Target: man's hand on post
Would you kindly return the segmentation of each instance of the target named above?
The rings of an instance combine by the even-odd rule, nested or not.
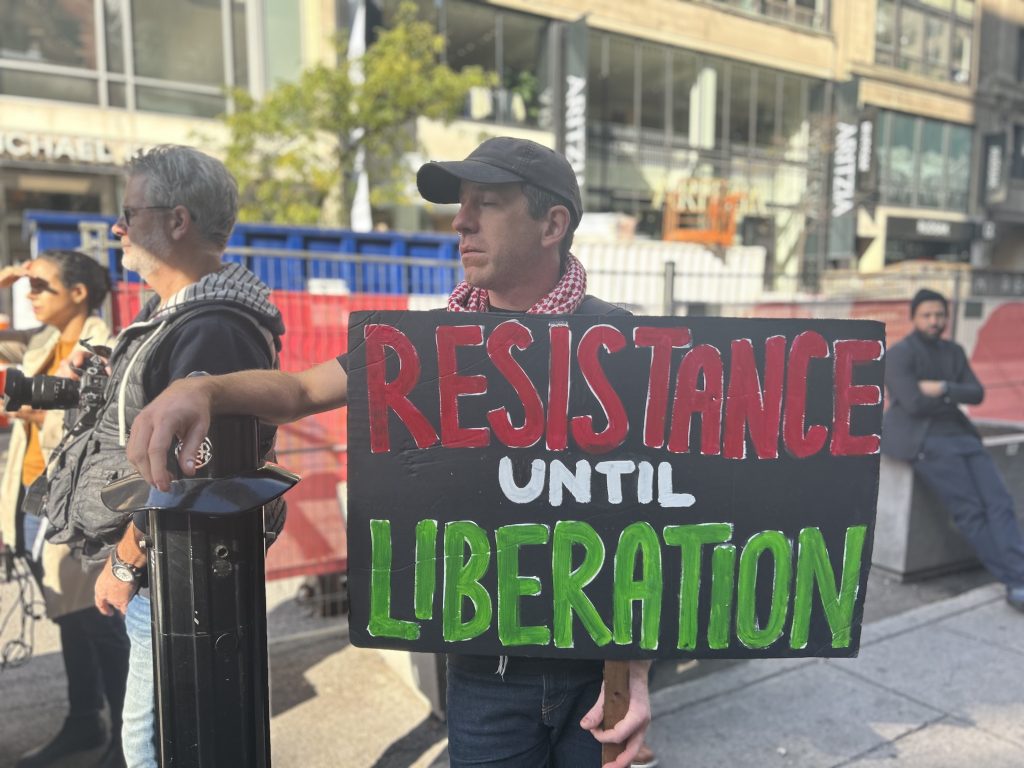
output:
[[[96,608],[106,616],[113,616],[116,609],[123,615],[126,611],[128,605],[138,588],[138,583],[125,582],[115,578],[111,570],[111,558],[108,557],[98,577],[94,591]]]
[[[175,438],[183,443],[177,459],[185,476],[195,475],[195,457],[210,425],[212,406],[206,380],[202,377],[177,380],[140,412],[134,421],[127,447],[127,457],[147,482],[163,491],[169,490],[172,478],[166,467],[167,455]]]
[[[604,694],[603,687],[595,706],[581,719],[581,727],[591,732],[596,740],[603,744],[610,743],[625,743],[625,748],[618,758],[611,763],[606,764],[603,768],[628,768],[639,751],[651,719],[648,685],[648,673],[651,661],[631,661],[629,672],[629,708],[622,720],[611,729],[602,729],[604,709]]]

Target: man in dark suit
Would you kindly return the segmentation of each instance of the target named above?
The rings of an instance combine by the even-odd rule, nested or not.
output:
[[[985,391],[972,370],[962,346],[942,338],[949,312],[945,296],[924,288],[911,299],[911,315],[914,331],[888,350],[885,379],[890,405],[884,416],[881,451],[888,456],[910,462],[916,472],[946,506],[959,530],[971,543],[981,563],[1006,586],[1008,604],[1024,612],[1024,535],[1016,518],[1013,501],[991,457],[986,452],[976,429],[961,409],[960,404],[979,404]]]

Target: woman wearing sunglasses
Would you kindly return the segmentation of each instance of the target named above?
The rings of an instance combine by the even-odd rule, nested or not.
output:
[[[63,660],[68,681],[69,712],[62,728],[50,742],[26,754],[15,765],[21,768],[55,765],[73,754],[96,749],[107,743],[107,727],[101,715],[105,701],[109,707],[113,738],[97,765],[124,766],[119,739],[129,648],[122,617],[105,617],[94,608],[93,590],[102,562],[84,569],[66,546],[45,542],[44,521],[20,511],[25,490],[46,471],[46,463],[62,437],[63,411],[36,411],[27,406],[18,411],[10,437],[7,463],[0,488],[0,532],[4,541],[27,559],[41,583],[48,617],[60,627]],[[29,298],[36,317],[43,327],[32,335],[25,350],[21,366],[26,376],[41,374],[56,375],[82,339],[94,345],[108,345],[112,338],[108,327],[95,313],[109,292],[110,280],[106,270],[84,253],[54,249],[23,265],[0,269],[0,287],[8,287],[20,279],[29,280]]]

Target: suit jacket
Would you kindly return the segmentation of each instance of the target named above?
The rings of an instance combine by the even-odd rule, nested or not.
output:
[[[946,394],[940,397],[925,396],[919,389],[918,381],[935,378],[933,356],[935,352],[915,331],[888,349],[886,357],[885,382],[890,406],[884,414],[881,442],[881,452],[896,459],[909,460],[917,458],[930,425],[936,414],[961,404],[978,404],[983,400],[984,390],[971,368],[963,348],[954,342],[942,339],[937,341],[939,354],[951,356],[953,365],[952,375],[945,379],[948,388]],[[958,411],[967,433],[978,434],[967,417]]]

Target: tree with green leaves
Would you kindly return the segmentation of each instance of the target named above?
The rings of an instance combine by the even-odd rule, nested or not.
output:
[[[493,85],[493,77],[476,66],[456,72],[440,61],[443,39],[428,22],[417,20],[415,5],[403,2],[391,27],[380,30],[376,40],[360,58],[350,62],[345,41],[337,42],[337,65],[319,64],[303,71],[296,82],[280,84],[259,102],[243,90],[234,92],[235,111],[223,117],[229,133],[224,162],[238,180],[241,200],[240,220],[348,226],[357,183],[356,157],[363,150],[371,183],[371,201],[377,204],[400,201],[404,184],[408,179],[402,157],[417,148],[413,121],[420,116],[449,122],[460,114],[471,87]],[[335,190],[340,195],[338,219],[327,220],[324,203]]]

